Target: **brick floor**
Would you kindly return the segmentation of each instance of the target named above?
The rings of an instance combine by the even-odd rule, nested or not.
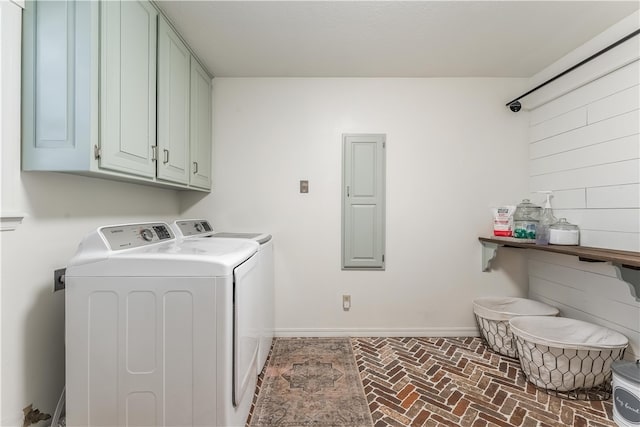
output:
[[[537,390],[523,378],[517,360],[501,356],[486,348],[479,338],[352,338],[352,345],[375,426],[430,426],[520,426],[524,427],[545,426],[617,426],[612,420],[612,401],[581,401],[562,399]],[[259,377],[254,403],[262,381]]]

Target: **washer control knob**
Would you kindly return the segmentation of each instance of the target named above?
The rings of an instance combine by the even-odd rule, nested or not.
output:
[[[149,229],[142,229],[140,232],[140,237],[141,235],[142,239],[148,242],[152,241],[153,237],[153,232]]]
[[[199,223],[195,223],[194,227],[197,232],[202,232],[203,230],[203,226]]]

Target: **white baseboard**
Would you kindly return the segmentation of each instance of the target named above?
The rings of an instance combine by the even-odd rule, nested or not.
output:
[[[474,327],[426,328],[340,328],[336,329],[326,328],[275,328],[275,337],[334,337],[338,336],[361,337],[460,337],[479,336],[478,328]]]

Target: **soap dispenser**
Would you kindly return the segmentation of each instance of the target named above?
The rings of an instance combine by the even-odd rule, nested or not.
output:
[[[550,237],[550,226],[556,223],[557,219],[553,215],[550,200],[552,196],[552,191],[539,191],[538,193],[546,194],[546,201],[541,215],[540,216],[537,231],[536,229],[536,234],[535,245],[548,245]]]

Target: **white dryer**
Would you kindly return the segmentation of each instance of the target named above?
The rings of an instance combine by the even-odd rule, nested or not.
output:
[[[258,374],[263,370],[273,341],[275,325],[274,266],[273,240],[270,234],[258,233],[215,232],[210,222],[204,219],[184,219],[175,221],[171,224],[176,235],[186,240],[192,239],[207,240],[214,238],[248,239],[259,243],[258,253],[259,257],[259,270],[260,282],[256,292],[251,298],[250,306],[256,312],[258,324],[256,325],[259,335],[258,358],[257,368]]]
[[[179,241],[166,223],[159,222],[101,227],[83,239],[66,272],[66,402],[67,426],[245,426],[257,379],[256,368],[257,341],[255,331],[250,331],[251,322],[242,318],[246,295],[253,294],[258,282],[258,243],[249,240],[233,239],[211,241],[205,244],[197,241]],[[233,311],[234,303],[240,308],[240,316]]]

